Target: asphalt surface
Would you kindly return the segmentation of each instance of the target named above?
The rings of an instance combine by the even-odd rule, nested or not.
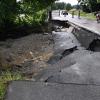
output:
[[[50,83],[35,82],[27,81],[13,81],[15,82],[11,82],[9,86],[7,91],[8,93],[5,100],[100,100],[100,86],[89,85],[85,85],[71,84],[66,84]]]
[[[77,47],[81,47],[81,45],[80,44],[72,33],[64,32],[53,32],[54,41],[54,45],[55,53],[63,53],[65,49],[66,50],[73,48],[77,46]]]
[[[67,28],[67,32],[65,31],[56,32],[54,31],[52,32],[54,43],[54,56],[52,57],[51,58],[48,62],[48,63],[53,64],[54,64],[58,61],[61,60],[59,59],[71,53],[77,49],[80,50],[84,49],[86,48],[82,47],[78,40],[76,38],[71,32],[73,29],[71,26],[68,30]]]
[[[44,70],[39,73],[35,78],[36,81],[42,81],[43,82],[48,81],[46,82],[50,81],[48,82],[52,81],[51,82],[56,82],[56,79],[58,83],[60,83],[62,82],[58,80],[60,79],[55,78],[57,77],[64,72],[61,71],[64,69],[65,69],[69,68],[74,65],[78,62],[80,62],[80,58],[81,59],[87,55],[90,55],[92,53],[90,51],[86,50],[77,50],[75,51],[71,54],[68,55],[60,60],[56,63],[48,67]],[[62,83],[64,83],[63,80]],[[69,79],[70,81],[70,78]],[[53,81],[52,80],[53,78]]]
[[[65,17],[63,17],[65,16],[60,14],[60,17],[58,11],[53,11],[52,14],[52,19],[55,20],[68,21],[70,22],[68,23],[74,24],[85,29],[90,31],[98,35],[100,35],[100,23],[97,23],[96,19],[95,21],[89,20],[85,18],[80,17],[79,19],[78,16],[74,16],[74,17],[73,19],[71,14],[69,14]]]
[[[69,34],[66,33],[68,32],[55,32],[53,33],[54,37],[55,44],[54,48],[55,46],[55,52],[60,53],[62,53],[64,50],[72,48],[76,46],[75,42],[74,44],[72,39],[69,35]],[[67,36],[66,37],[66,35],[67,35]]]
[[[57,74],[48,79],[48,82],[64,83],[70,83],[85,84],[89,84],[100,85],[100,53],[95,53],[91,54],[88,54],[85,56],[81,58],[74,64],[69,67],[68,67],[61,69],[61,71]]]

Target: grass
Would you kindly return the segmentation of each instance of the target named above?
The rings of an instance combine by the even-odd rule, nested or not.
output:
[[[23,80],[25,78],[19,73],[13,73],[9,71],[5,71],[7,72],[2,72],[2,74],[0,76],[0,100],[3,100],[7,86],[7,82],[14,80]]]
[[[94,14],[92,13],[84,13],[86,12],[81,11],[81,16],[88,19],[92,20],[96,20],[96,18]]]
[[[6,88],[7,85],[5,83],[1,82],[0,83],[0,100],[3,100],[5,94]]]
[[[94,13],[89,13],[83,12],[81,9],[80,14],[80,16],[90,20],[96,20],[96,15],[95,17]],[[75,10],[74,8],[74,14],[77,15],[78,15],[78,10]],[[72,14],[72,13],[73,9],[68,12]]]

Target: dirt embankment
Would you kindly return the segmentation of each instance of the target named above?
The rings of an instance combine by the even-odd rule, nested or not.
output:
[[[36,73],[40,70],[47,66],[47,63],[46,63],[53,54],[53,48],[52,35],[50,34],[33,34],[17,39],[10,39],[6,41],[0,42],[0,68],[1,70],[10,69],[14,71],[21,71],[23,73],[28,74],[32,74]]]

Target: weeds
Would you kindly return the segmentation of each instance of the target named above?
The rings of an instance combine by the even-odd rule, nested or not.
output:
[[[2,72],[0,76],[0,100],[3,100],[5,93],[7,85],[7,82],[15,80],[23,80],[25,78],[19,73],[15,73],[8,71],[4,72]]]
[[[96,15],[95,17],[94,13],[89,13],[83,12],[81,9],[80,11],[80,16],[85,18],[88,19],[92,20],[96,20]],[[70,10],[69,13],[72,14],[72,11],[74,11],[74,14],[78,16],[78,10],[73,9],[73,10]]]
[[[0,100],[3,100],[5,94],[6,88],[6,84],[2,82],[0,82]]]

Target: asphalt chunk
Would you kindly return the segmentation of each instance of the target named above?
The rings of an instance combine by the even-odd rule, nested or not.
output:
[[[64,84],[48,83],[39,82],[23,81],[14,81],[10,83],[8,87],[7,92],[5,99],[6,100],[100,100],[100,86],[90,85],[68,84]]]

